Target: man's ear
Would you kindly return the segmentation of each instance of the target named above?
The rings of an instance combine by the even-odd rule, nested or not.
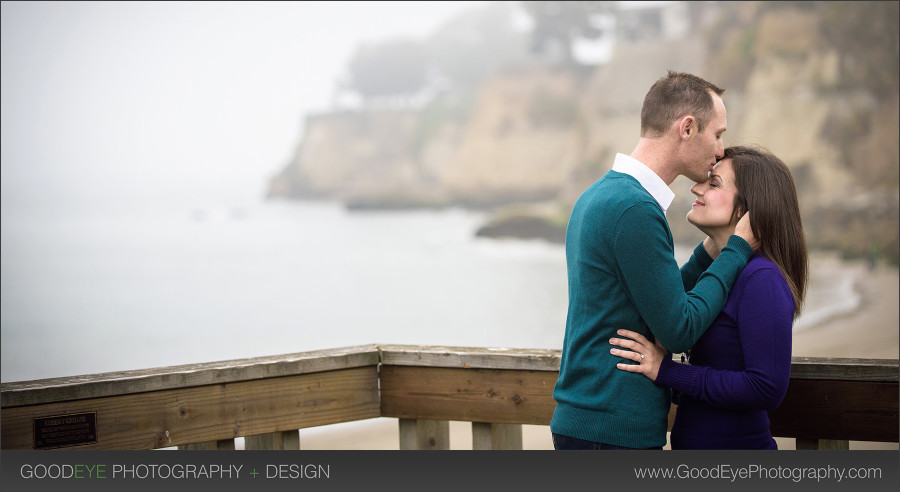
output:
[[[679,122],[679,135],[682,140],[686,140],[692,136],[697,130],[697,126],[695,118],[692,116],[688,115],[681,118]]]

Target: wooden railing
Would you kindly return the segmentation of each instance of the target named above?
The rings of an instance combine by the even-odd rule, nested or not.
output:
[[[449,449],[449,421],[472,421],[473,449],[522,449],[522,424],[549,425],[555,405],[552,392],[558,376],[559,350],[537,350],[381,345],[362,346],[268,357],[1,384],[2,449],[37,449],[61,447],[68,449],[154,449],[175,446],[185,449],[234,449],[234,438],[245,437],[245,449],[300,449],[300,429],[379,417],[398,417],[400,449]],[[898,360],[866,359],[794,358],[788,395],[778,409],[770,414],[773,436],[796,438],[798,449],[848,449],[849,441],[898,442]]]

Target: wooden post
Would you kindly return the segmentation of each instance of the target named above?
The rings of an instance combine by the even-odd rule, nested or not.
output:
[[[430,420],[420,419],[399,419],[399,428],[400,450],[449,450],[449,421]]]
[[[818,439],[796,438],[796,450],[849,450],[849,440]]]
[[[518,424],[496,424],[480,422],[472,422],[473,450],[522,450],[522,427]]]
[[[300,450],[300,435],[299,430],[294,430],[292,431],[284,431],[280,433],[282,437],[282,450]]]
[[[278,431],[270,433],[248,436],[245,437],[245,450],[299,450],[299,430],[291,431]]]
[[[192,444],[182,445],[178,446],[178,450],[234,450],[235,446],[234,439],[224,439],[222,440],[216,440]]]

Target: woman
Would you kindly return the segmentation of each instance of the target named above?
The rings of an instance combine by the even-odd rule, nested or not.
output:
[[[766,151],[740,146],[726,149],[724,158],[717,164],[707,180],[692,187],[691,191],[697,198],[687,216],[688,221],[709,235],[681,270],[685,288],[689,290],[729,239],[739,218],[747,211],[753,210],[752,230],[759,243],[758,249],[736,281],[722,312],[690,351],[687,364],[674,362],[663,347],[655,345],[636,332],[620,330],[610,343],[623,349],[612,348],[611,354],[633,361],[616,364],[619,369],[644,375],[659,385],[671,387],[678,395],[678,406],[671,434],[671,449],[778,449],[770,433],[767,411],[775,409],[784,398],[790,375],[792,322],[799,314],[804,300],[808,278],[808,259],[796,189],[790,172],[781,160]]]

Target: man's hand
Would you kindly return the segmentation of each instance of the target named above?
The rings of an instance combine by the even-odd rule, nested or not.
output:
[[[754,251],[758,250],[759,245],[757,240],[753,233],[750,221],[750,213],[748,210],[739,220],[736,226],[734,234],[745,240],[751,246]]]

